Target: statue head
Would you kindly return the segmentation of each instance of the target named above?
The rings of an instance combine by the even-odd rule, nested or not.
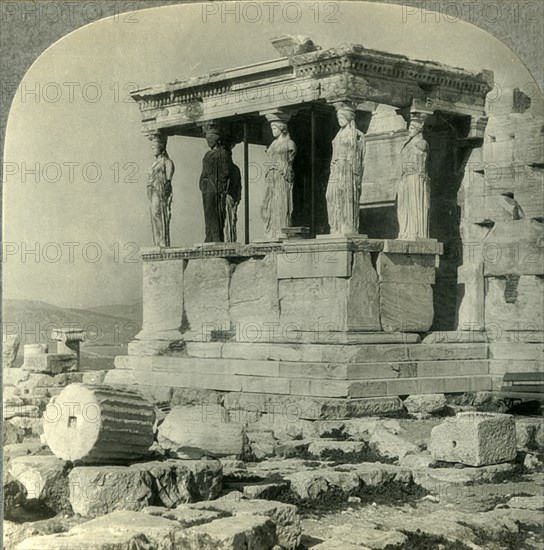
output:
[[[271,128],[273,136],[276,138],[283,134],[283,135],[287,134],[288,130],[287,124],[283,122],[279,121],[275,121],[271,123]]]
[[[166,151],[167,140],[167,136],[163,134],[157,133],[149,137],[151,144],[152,151],[155,157],[158,156]]]
[[[212,129],[207,132],[206,133],[206,139],[208,146],[212,149],[219,144],[220,140],[220,136],[218,131],[214,129]]]
[[[347,106],[343,106],[337,109],[337,119],[340,126],[342,128],[346,127],[351,121],[355,120],[355,109],[351,108]]]
[[[422,133],[423,129],[423,123],[420,121],[416,119],[412,119],[409,124],[408,133],[409,137],[414,137],[418,134]]]

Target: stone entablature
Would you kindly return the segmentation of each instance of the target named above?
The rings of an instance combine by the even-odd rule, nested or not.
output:
[[[236,257],[247,258],[272,254],[285,254],[298,252],[323,253],[347,250],[354,252],[381,252],[432,255],[443,255],[443,244],[432,239],[417,241],[400,241],[389,239],[369,239],[362,236],[345,239],[310,239],[279,242],[256,242],[246,245],[239,243],[220,243],[197,245],[190,247],[170,247],[166,248],[152,247],[140,249],[143,262],[150,262],[183,259],[199,259],[219,257],[224,258]]]
[[[360,45],[343,45],[337,47],[254,64],[234,69],[214,72],[201,76],[136,90],[131,95],[140,108],[144,133],[162,130],[177,134],[191,135],[197,124],[222,118],[254,113],[267,109],[298,105],[315,101],[346,101],[387,104],[399,108],[410,108],[415,102],[422,108],[478,117],[484,116],[485,95],[492,89],[493,75],[489,70],[476,73],[432,62],[411,60],[404,56],[367,49]]]

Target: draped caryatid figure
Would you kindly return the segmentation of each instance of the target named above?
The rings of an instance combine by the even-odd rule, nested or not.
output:
[[[229,178],[225,200],[224,238],[225,242],[237,242],[237,211],[241,198],[242,186],[241,173],[239,168],[232,160],[232,148],[229,146],[228,151],[230,157]]]
[[[219,133],[213,129],[206,132],[206,140],[210,150],[206,152],[202,162],[202,171],[199,184],[202,195],[205,225],[205,242],[224,242],[224,231],[227,191],[228,193],[232,161],[230,153],[221,142]]]
[[[401,150],[402,174],[397,193],[397,213],[399,228],[398,240],[414,240],[418,238],[429,238],[430,185],[427,166],[428,158],[428,145],[422,135],[423,123],[417,120],[411,120],[409,127],[409,138]]]
[[[293,202],[292,197],[294,178],[292,165],[297,151],[295,143],[290,138],[286,122],[280,121],[272,121],[271,126],[272,133],[275,139],[267,149],[268,161],[265,182],[264,196],[261,208],[261,216],[264,223],[264,234],[266,240],[279,240],[283,235],[282,229],[291,226],[291,220],[293,208]]]
[[[172,187],[171,182],[174,172],[174,164],[166,152],[167,136],[160,134],[156,134],[150,137],[152,149],[155,159],[148,173],[147,194],[150,205],[151,222],[153,241],[154,246],[170,246],[170,226],[172,194]]]
[[[333,142],[333,150],[330,168],[330,174],[327,186],[326,196],[328,216],[331,235],[345,235],[359,232],[359,205],[361,193],[361,183],[363,171],[364,139],[364,134],[355,127],[355,109],[345,106],[337,108],[337,118],[340,128]]]

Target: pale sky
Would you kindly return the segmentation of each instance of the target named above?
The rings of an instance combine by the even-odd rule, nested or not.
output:
[[[306,34],[325,49],[343,43],[359,43],[366,47],[439,62],[476,71],[491,69],[502,89],[517,86],[535,97],[535,82],[513,52],[489,34],[466,22],[437,22],[435,17],[403,17],[402,6],[363,3],[295,3],[301,8],[282,14],[281,3],[273,13],[244,10],[242,3],[235,2],[227,8],[240,10],[238,23],[235,14],[224,13],[225,4],[215,3],[154,8],[138,11],[129,18],[109,18],[83,27],[54,44],[37,60],[25,76],[11,108],[6,134],[4,178],[4,298],[40,300],[67,307],[84,307],[131,302],[141,296],[141,267],[137,249],[152,245],[145,177],[152,160],[149,142],[141,133],[138,105],[126,96],[134,88],[200,75],[219,68],[230,68],[277,57],[268,39],[283,34]],[[202,157],[207,149],[204,140],[176,137],[169,139],[168,152],[175,164],[171,233],[172,246],[187,246],[203,240],[204,224],[198,182]],[[251,238],[263,236],[258,212],[263,180],[251,177]],[[251,147],[252,161],[263,162],[263,150]],[[234,150],[234,160],[242,168],[241,145]],[[243,239],[243,212],[237,229]],[[336,5],[339,11],[324,8]]]

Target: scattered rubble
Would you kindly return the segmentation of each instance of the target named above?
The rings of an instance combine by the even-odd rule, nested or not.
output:
[[[442,396],[412,396],[404,400],[407,411],[421,420],[397,418],[296,419],[292,422],[268,414],[242,415],[215,402],[207,409],[186,403],[164,413],[133,393],[93,386],[87,388],[80,382],[103,381],[102,373],[66,372],[54,375],[11,368],[23,376],[11,376],[4,405],[4,434],[8,434],[5,450],[5,514],[4,545],[5,549],[86,548],[94,550],[129,549],[299,549],[311,540],[311,547],[325,550],[451,548],[521,548],[537,540],[538,520],[544,509],[542,497],[542,430],[539,420],[468,412],[444,418],[448,406]],[[66,402],[64,392],[73,382],[101,411],[99,423],[88,423],[78,448],[92,440],[107,414],[97,394],[141,404],[158,440],[138,459],[124,456],[121,465],[113,452],[102,452],[99,465],[57,457],[39,437],[47,413],[41,418],[50,394],[59,389],[52,403]],[[114,422],[126,417],[128,408],[117,407]],[[82,409],[62,420],[68,427],[69,417],[84,418]],[[453,453],[442,449],[453,441],[458,441]],[[165,395],[148,394],[158,404]],[[502,545],[503,541],[515,541],[511,547]],[[151,421],[159,413],[160,423]],[[48,428],[45,441],[51,444]]]

